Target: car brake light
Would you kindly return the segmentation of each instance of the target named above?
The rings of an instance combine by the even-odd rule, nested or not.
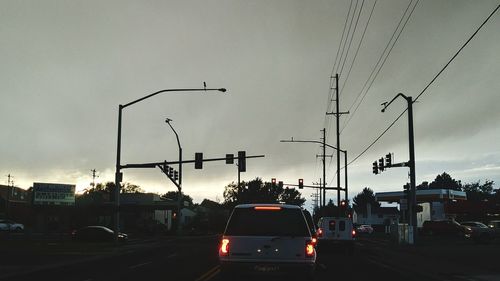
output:
[[[323,235],[323,230],[320,228],[318,228],[317,233],[318,237],[322,237]]]
[[[229,239],[222,239],[220,250],[221,255],[228,255],[229,251],[229,241],[230,243]]]
[[[352,237],[354,238],[356,235],[356,231],[354,228],[352,231]]]
[[[253,208],[256,210],[281,210],[281,207],[277,206],[257,206]]]
[[[306,242],[305,249],[305,253],[306,257],[313,257],[314,255],[314,243],[313,245],[312,241],[308,240]]]
[[[317,243],[317,238],[316,237],[312,237],[311,243],[314,245],[318,244]]]

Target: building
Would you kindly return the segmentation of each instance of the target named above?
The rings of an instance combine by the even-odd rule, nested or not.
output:
[[[399,210],[395,207],[382,207],[372,208],[371,204],[367,204],[366,211],[363,210],[353,211],[353,222],[358,225],[365,224],[372,225],[375,230],[381,231],[385,231],[385,227],[399,222]]]
[[[446,206],[459,201],[467,201],[466,192],[447,189],[427,189],[425,190],[416,190],[416,197],[417,202],[422,208],[422,212],[417,212],[417,227],[422,227],[423,222],[427,220],[455,219],[456,213],[448,212]],[[376,200],[380,202],[397,203],[399,204],[399,208],[402,213],[402,217],[405,217],[405,211],[407,208],[406,192],[402,191],[396,192],[381,192],[375,194]]]

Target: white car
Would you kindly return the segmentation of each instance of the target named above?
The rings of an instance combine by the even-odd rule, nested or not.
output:
[[[344,244],[352,250],[354,243],[356,235],[356,231],[353,227],[353,223],[350,218],[342,217],[321,217],[318,222],[317,236],[318,238],[318,247],[321,249],[333,244]]]
[[[3,231],[23,231],[24,229],[24,225],[10,220],[4,219],[0,219],[0,230]]]
[[[361,225],[357,227],[357,232],[360,233],[365,233],[369,234],[373,233],[374,230],[372,226],[370,225]]]
[[[270,204],[244,204],[235,207],[229,219],[219,247],[219,259],[221,267],[221,274],[228,277],[238,274],[244,273],[252,275],[284,275],[289,274],[300,275],[307,279],[312,279],[315,271],[316,252],[311,233],[301,208],[294,205]]]

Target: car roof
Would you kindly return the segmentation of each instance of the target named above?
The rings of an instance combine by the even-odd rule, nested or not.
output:
[[[301,207],[296,205],[280,204],[267,204],[258,203],[254,204],[241,204],[234,207],[237,208],[250,208],[262,206],[269,207],[279,207],[289,209],[301,209]]]

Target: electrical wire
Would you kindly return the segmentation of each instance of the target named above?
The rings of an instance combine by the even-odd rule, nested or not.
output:
[[[362,89],[349,109],[350,114],[341,131],[342,132],[344,130],[355,115],[360,105],[361,105],[370,89],[381,70],[394,47],[403,31],[410,18],[414,11],[419,1],[419,0],[416,1],[408,16],[406,16],[410,7],[412,6],[413,0],[411,0],[399,22],[391,37],[373,69],[368,78],[365,82]],[[350,112],[363,92],[364,93],[361,99],[357,104],[354,111]],[[405,17],[407,18],[401,29],[399,29]],[[397,32],[397,35],[394,41],[393,40]]]
[[[375,0],[371,11],[369,17],[367,21],[362,35],[356,50],[354,57],[347,74],[345,79],[341,91],[340,89],[340,93],[342,93],[349,79],[351,71],[355,62],[359,51],[361,46],[364,39],[365,34],[370,22],[377,0]]]
[[[444,71],[458,55],[465,47],[477,34],[490,19],[498,10],[500,6],[499,4],[493,11],[486,19],[469,38],[442,68],[434,77],[415,99],[413,103],[417,101],[420,97],[430,86]],[[353,163],[358,159],[369,149],[397,122],[403,115],[409,109],[405,109],[378,137],[358,155],[354,159],[350,161],[347,165],[348,166]]]
[[[363,0],[358,13],[356,21],[351,37],[347,50],[344,60],[344,61],[340,70],[339,75],[342,76],[343,70],[349,54],[349,50],[351,49],[351,45],[355,34],[356,32],[359,20],[364,4],[365,0]],[[343,92],[339,92],[339,97],[342,93]],[[354,16],[353,17],[354,19]],[[352,24],[352,21],[351,22]]]

